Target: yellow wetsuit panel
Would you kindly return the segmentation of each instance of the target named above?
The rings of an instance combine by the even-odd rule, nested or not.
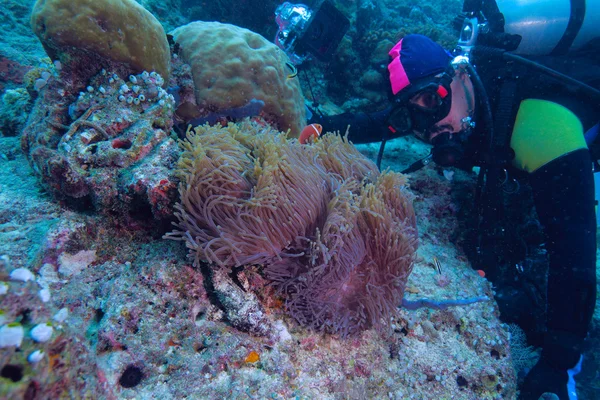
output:
[[[575,114],[563,106],[550,101],[534,99],[526,99],[521,102],[517,115],[511,139],[510,147],[515,151],[515,158],[512,165],[525,171],[532,172],[553,160],[563,155],[582,148],[587,148],[582,125],[580,121]]]

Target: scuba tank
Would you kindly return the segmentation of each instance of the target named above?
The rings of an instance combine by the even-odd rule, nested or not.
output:
[[[593,39],[600,37],[600,0],[541,0],[531,1],[509,0],[496,0],[497,5],[505,20],[504,31],[509,34],[516,34],[522,38],[518,46],[513,52],[520,55],[551,55],[564,54],[573,50],[578,50]]]
[[[595,39],[600,39],[600,0],[464,0],[463,11],[466,15],[460,31],[459,47],[468,52],[475,44],[507,50],[519,55],[533,56],[546,55],[561,55],[581,48]]]

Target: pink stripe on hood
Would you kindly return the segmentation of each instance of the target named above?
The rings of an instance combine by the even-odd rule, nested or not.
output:
[[[402,44],[402,39],[389,51],[389,55],[394,59],[388,64],[388,69],[390,76],[390,82],[392,87],[392,91],[394,95],[406,87],[410,84],[408,77],[400,60],[400,55]]]

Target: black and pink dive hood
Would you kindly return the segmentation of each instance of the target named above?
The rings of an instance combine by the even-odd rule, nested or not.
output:
[[[390,50],[389,54],[392,59],[388,66],[392,91],[394,96],[404,89],[427,77],[432,77],[447,70],[450,64],[452,56],[438,44],[425,36],[417,34],[412,34],[406,36],[402,39]]]

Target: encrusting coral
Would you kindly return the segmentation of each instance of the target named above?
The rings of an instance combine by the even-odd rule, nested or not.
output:
[[[347,139],[329,133],[310,145],[303,145],[281,133],[254,123],[246,122],[240,125],[231,124],[226,127],[201,126],[187,132],[187,138],[180,143],[183,150],[178,165],[180,200],[176,207],[177,227],[167,238],[185,241],[197,264],[209,262],[216,268],[230,268],[251,264],[263,265],[265,274],[285,298],[288,311],[301,324],[312,328],[348,335],[371,327],[382,328],[401,303],[407,279],[412,269],[417,243],[415,216],[403,176],[389,171],[380,174],[373,163],[361,155]]]
[[[22,149],[34,171],[41,179],[43,186],[58,198],[77,208],[91,207],[106,215],[117,215],[144,221],[166,219],[172,217],[172,207],[177,195],[176,185],[172,180],[172,167],[177,159],[177,145],[171,133],[174,99],[162,88],[163,78],[154,72],[131,75],[125,81],[112,71],[103,70],[90,80],[88,88],[76,97],[64,94],[68,88],[63,80],[53,74],[38,94],[38,99],[29,116],[21,137]]]

